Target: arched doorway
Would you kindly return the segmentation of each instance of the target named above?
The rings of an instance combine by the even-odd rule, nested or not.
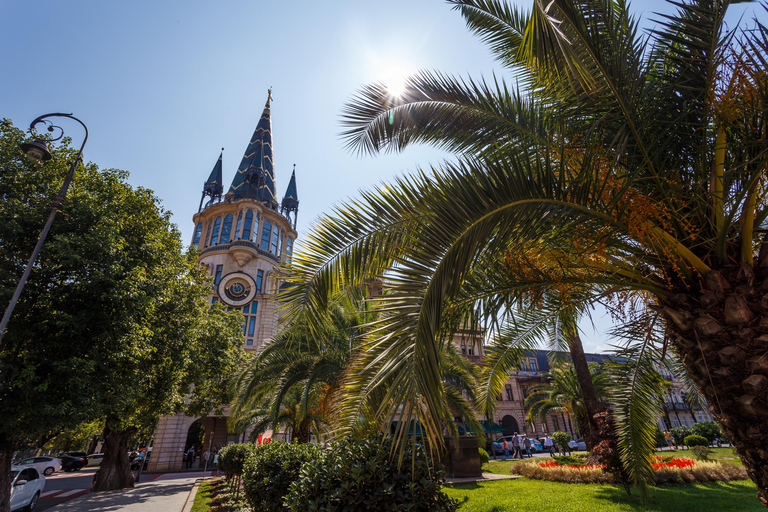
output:
[[[183,468],[190,468],[194,467],[194,462],[196,458],[200,458],[202,454],[202,449],[205,437],[205,427],[202,421],[199,419],[191,424],[188,430],[185,444],[183,460]],[[190,453],[190,449],[192,449],[193,453]]]
[[[517,421],[513,416],[509,415],[505,415],[501,420],[501,426],[504,430],[504,435],[507,436],[515,434],[520,432]]]

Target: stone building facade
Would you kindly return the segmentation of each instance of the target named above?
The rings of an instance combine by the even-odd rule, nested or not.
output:
[[[274,296],[280,284],[277,270],[280,264],[290,259],[296,237],[296,219],[298,211],[298,198],[294,170],[281,203],[277,201],[275,166],[272,140],[271,95],[270,90],[264,110],[227,192],[223,188],[223,160],[221,154],[205,184],[198,211],[193,217],[195,228],[192,243],[200,252],[199,263],[207,268],[213,283],[210,298],[212,303],[223,302],[229,310],[237,310],[243,314],[243,350],[255,351],[277,332],[277,314]],[[157,425],[148,471],[170,471],[182,468],[184,454],[189,447],[188,435],[193,425],[205,432],[199,451],[204,451],[242,439],[227,434],[226,415],[191,418],[181,414],[162,417]],[[204,461],[198,460],[195,465],[202,465]]]

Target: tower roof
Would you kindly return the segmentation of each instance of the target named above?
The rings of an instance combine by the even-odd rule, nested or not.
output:
[[[221,186],[223,185],[222,171],[222,167],[223,147],[222,152],[219,157],[210,174],[205,184],[207,185],[211,185],[213,184]]]
[[[294,168],[287,188],[284,196],[283,201],[287,200],[286,199],[298,201],[298,197],[296,184],[295,171],[295,163]]]
[[[263,112],[246,150],[228,192],[233,193],[235,198],[252,198],[276,204],[274,165],[274,160],[272,144],[272,132],[270,108],[272,97],[270,88]],[[254,176],[263,176],[263,180],[254,179]]]

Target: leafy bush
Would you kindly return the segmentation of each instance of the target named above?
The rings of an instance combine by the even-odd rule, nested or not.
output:
[[[556,464],[560,465],[575,466],[582,466],[586,465],[586,457],[582,455],[580,456],[556,456],[551,460],[554,460]]]
[[[667,442],[663,432],[662,431],[658,426],[656,426],[655,439],[656,447],[658,448],[667,447]]]
[[[681,446],[685,444],[684,441],[685,437],[691,434],[688,428],[684,426],[676,427],[669,430],[675,444]]]
[[[249,443],[243,444],[233,444],[223,447],[219,452],[218,469],[224,473],[228,481],[235,479],[239,486],[239,481],[243,474],[245,461],[247,460],[256,448],[256,445]]]
[[[698,446],[706,447],[709,445],[709,441],[704,437],[697,435],[688,435],[684,440],[684,444],[692,448]]]
[[[560,447],[561,452],[569,451],[568,443],[571,439],[570,434],[561,431],[557,431],[552,434],[552,438],[555,444]]]
[[[693,455],[696,459],[705,461],[708,460],[709,455],[713,453],[708,447],[702,446],[693,446],[691,449]]]
[[[481,464],[485,464],[489,462],[490,460],[489,453],[488,455],[487,451],[482,448],[478,448],[480,456],[481,462]]]
[[[283,503],[291,485],[298,477],[302,465],[312,460],[322,459],[322,450],[313,444],[290,444],[282,442],[274,442],[257,447],[246,462],[244,473],[244,486],[246,498],[253,512],[275,512],[284,510]]]
[[[704,437],[708,440],[710,444],[718,438],[724,438],[719,425],[713,421],[707,421],[705,422],[699,422],[694,424],[691,428],[690,433]]]
[[[286,506],[293,511],[396,511],[406,510],[421,511],[455,511],[458,504],[440,490],[444,482],[444,472],[440,466],[431,466],[422,447],[412,443],[406,445],[402,463],[398,464],[397,451],[393,457],[391,439],[374,436],[359,440],[348,440],[334,443],[324,456],[315,458],[302,467],[300,478],[291,485],[290,493],[286,499]]]

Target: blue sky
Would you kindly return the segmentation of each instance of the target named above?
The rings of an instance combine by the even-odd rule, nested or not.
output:
[[[191,217],[198,207],[202,185],[224,146],[224,180],[229,184],[262,111],[269,86],[273,88],[272,122],[278,195],[281,199],[295,163],[300,203],[298,230],[305,233],[312,221],[331,206],[375,184],[448,157],[435,150],[418,146],[400,154],[361,158],[343,149],[339,116],[344,104],[360,86],[398,73],[430,68],[461,76],[489,77],[494,70],[504,76],[483,45],[466,30],[462,17],[446,3],[438,0],[342,1],[150,1],[44,0],[35,2],[0,1],[0,60],[5,68],[0,85],[0,117],[10,118],[16,126],[25,128],[36,116],[50,112],[70,112],[84,121],[91,131],[84,158],[104,168],[114,167],[131,171],[130,183],[155,190],[189,242],[193,228]],[[602,335],[585,326],[586,350],[606,348]],[[672,11],[665,3],[656,0],[633,3],[646,13]],[[741,13],[759,11],[758,4],[733,6],[730,18],[733,24]],[[77,144],[83,139],[78,124],[63,122],[62,126]],[[605,321],[598,321],[598,331],[604,330]]]

